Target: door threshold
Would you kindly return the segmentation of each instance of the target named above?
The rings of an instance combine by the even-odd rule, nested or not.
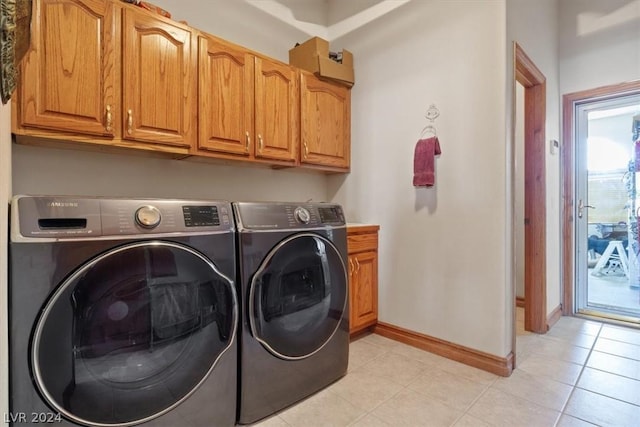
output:
[[[587,320],[595,321],[638,329],[640,329],[640,318],[636,317],[622,315],[593,310],[584,309],[574,313],[574,317],[578,317]]]

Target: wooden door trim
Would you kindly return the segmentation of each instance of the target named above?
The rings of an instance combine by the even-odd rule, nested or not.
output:
[[[574,112],[576,104],[595,101],[623,95],[630,95],[640,93],[640,81],[635,81],[609,85],[563,95],[562,146],[562,188],[563,194],[562,199],[562,233],[563,237],[562,252],[562,259],[563,315],[574,315],[575,252],[574,208],[575,202],[575,143],[574,138],[575,119]]]
[[[518,44],[514,42],[514,60],[515,80],[525,87],[525,132],[524,136],[525,166],[525,324],[526,330],[538,333],[546,333],[548,329],[546,313],[546,171],[545,163],[546,149],[545,123],[546,119],[546,79],[544,75]]]

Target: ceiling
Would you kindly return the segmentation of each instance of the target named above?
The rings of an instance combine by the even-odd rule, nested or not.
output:
[[[343,36],[357,29],[407,3],[412,0],[274,0],[244,0],[249,4],[269,14],[285,23],[298,29],[311,36],[317,36],[330,41]]]
[[[630,0],[625,4],[614,4],[613,6],[607,2],[601,2],[599,10],[588,11],[580,13],[578,17],[577,27],[578,35],[582,36],[616,27],[627,23],[640,20],[640,0]]]
[[[329,41],[339,38],[371,22],[404,5],[413,0],[244,0],[250,5],[311,36],[318,36]],[[599,9],[581,13],[578,17],[578,35],[585,35],[594,33],[621,25],[630,22],[640,20],[640,0],[622,0],[615,3],[611,3],[604,1],[598,4]]]

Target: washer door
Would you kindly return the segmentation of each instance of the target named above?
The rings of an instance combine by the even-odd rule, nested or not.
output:
[[[249,321],[252,334],[266,348],[273,354],[281,358],[292,360],[306,358],[318,351],[330,340],[340,326],[346,307],[348,282],[345,264],[337,248],[327,239],[316,234],[302,233],[293,236],[281,242],[270,251],[251,281],[249,295]]]
[[[144,422],[168,412],[188,397],[210,374],[219,358],[233,344],[237,325],[238,307],[233,281],[222,274],[210,260],[187,246],[168,242],[155,241],[125,245],[106,252],[80,267],[59,286],[44,308],[33,333],[31,362],[35,381],[40,392],[51,407],[76,423],[91,426],[129,425]]]

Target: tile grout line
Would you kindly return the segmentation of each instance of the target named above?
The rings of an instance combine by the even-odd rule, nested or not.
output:
[[[387,398],[369,410],[365,410],[365,412],[355,420],[353,422],[349,423],[347,427],[351,426],[355,424],[364,418],[369,415],[373,416],[377,418],[373,412],[374,411],[381,406],[392,399],[396,396],[403,391],[408,389],[408,385],[404,385],[397,383],[396,384],[403,386],[398,391]],[[388,354],[394,353],[393,346],[386,346],[367,341],[367,343],[384,351],[361,365],[354,370],[357,370],[362,368],[371,362]],[[353,403],[346,399],[341,396],[340,397],[355,406]],[[360,339],[367,338],[364,337]],[[412,360],[416,360],[411,358],[410,358]]]
[[[556,425],[558,424],[563,415],[567,415],[581,420],[586,422],[590,422],[587,420],[582,420],[582,419],[566,413],[565,410],[572,398],[580,380],[589,360],[597,342],[599,338],[604,324],[600,322],[600,326],[597,335],[596,333],[596,338],[593,343],[589,349],[589,352],[583,363],[579,374],[566,401],[562,407]]]
[[[424,394],[417,392],[409,387],[415,380],[401,386],[404,388],[402,388],[388,398],[381,402],[349,425],[350,426],[356,423],[368,415],[371,415],[377,418],[373,412],[378,408],[386,403],[402,392],[405,391],[416,392],[422,396],[426,396]],[[373,343],[369,343],[379,348],[383,348],[387,351],[375,357],[368,362],[366,362],[363,366],[372,361],[386,354],[393,353],[424,365],[429,369],[440,369],[435,366],[431,366],[427,363],[423,362],[420,360],[394,351],[393,347],[389,348]],[[499,378],[494,378],[492,382],[487,384],[483,391],[476,397],[462,413],[461,415],[454,420],[451,426],[453,426],[468,413],[471,408],[487,391]],[[439,402],[441,403],[449,407],[445,402]],[[442,371],[449,373],[448,371],[441,369]],[[481,384],[475,381],[468,379],[471,381]],[[456,408],[450,407],[452,409]]]
[[[463,412],[451,425],[451,427],[455,426],[458,422],[468,414],[470,410],[487,392],[498,380],[498,378],[495,378],[491,383],[487,385],[483,391],[473,400]],[[483,419],[479,418],[477,418],[484,422],[489,423]]]

